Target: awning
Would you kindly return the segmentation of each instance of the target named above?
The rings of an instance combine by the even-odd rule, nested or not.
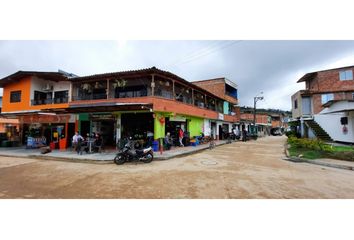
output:
[[[125,111],[145,111],[147,110],[152,112],[153,104],[151,103],[127,103],[105,102],[100,102],[102,103],[82,104],[71,104],[70,103],[69,108],[65,109],[65,112],[70,113],[77,113],[96,112],[104,112]],[[51,111],[55,111],[55,109],[50,109]],[[60,111],[64,111],[61,108],[61,110],[57,109]]]
[[[354,111],[354,100],[343,100],[341,101],[332,101],[330,104],[326,105],[327,107],[319,113],[322,114],[329,114],[334,113],[345,112]]]

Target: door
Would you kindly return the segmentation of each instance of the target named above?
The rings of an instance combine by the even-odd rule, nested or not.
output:
[[[311,101],[311,97],[302,97],[302,115],[310,115],[312,114]]]

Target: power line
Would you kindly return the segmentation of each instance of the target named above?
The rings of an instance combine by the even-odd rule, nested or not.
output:
[[[186,60],[180,63],[171,66],[176,66],[191,62],[196,60],[202,57],[204,57],[208,55],[212,54],[226,48],[231,46],[237,43],[239,43],[243,40],[239,40],[237,41],[233,41],[229,42],[229,41],[225,44],[219,46],[221,47],[211,49],[208,51],[204,53],[201,53],[195,56],[190,58],[191,59],[186,59]]]
[[[193,51],[192,51],[188,54],[183,57],[183,59],[178,59],[178,60],[171,63],[167,65],[165,65],[165,67],[172,66],[179,63],[179,62],[184,60],[185,58],[189,58],[194,56],[200,54],[200,52],[202,52],[206,50],[208,50],[208,48],[212,48],[220,42],[218,41],[213,41],[212,43],[208,45]]]

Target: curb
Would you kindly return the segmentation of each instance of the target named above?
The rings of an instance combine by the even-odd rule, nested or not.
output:
[[[153,158],[157,160],[155,161],[160,161],[167,160],[172,158],[176,158],[183,157],[189,155],[190,155],[201,152],[207,150],[209,150],[209,147],[205,147],[207,148],[198,149],[194,150],[194,151],[182,153],[178,155],[174,156],[161,157]],[[221,144],[214,146],[216,147],[221,146],[226,144],[228,143],[219,143]]]
[[[282,159],[284,160],[296,163],[306,163],[318,165],[324,166],[328,167],[341,169],[354,171],[354,167],[345,165],[341,165],[337,164],[329,163],[320,162],[319,160],[311,160],[299,158],[293,157],[287,157]]]
[[[354,171],[354,167],[345,165],[336,164],[332,163],[328,163],[322,162],[319,160],[311,160],[303,158],[296,157],[292,157],[290,156],[287,148],[287,143],[285,146],[285,151],[286,157],[283,158],[283,160],[292,162],[297,163],[306,163],[318,165],[334,168],[348,170]]]
[[[81,159],[66,157],[56,157],[45,155],[46,154],[40,155],[35,155],[17,156],[2,154],[0,154],[0,156],[4,157],[19,158],[28,158],[42,160],[57,161],[70,162],[79,163],[100,164],[111,164],[115,162],[112,160],[99,160],[89,159],[85,158]],[[162,157],[154,156],[154,161],[161,161],[168,160],[173,158],[177,158],[201,152],[209,149],[207,146],[206,148],[200,149],[195,149],[194,151],[182,153],[174,156],[170,156]],[[216,147],[221,146],[227,144],[225,143],[221,143],[215,146]]]

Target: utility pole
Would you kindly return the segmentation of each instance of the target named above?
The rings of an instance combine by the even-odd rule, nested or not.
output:
[[[262,100],[265,98],[262,96],[257,96],[255,97],[254,98],[254,120],[253,118],[254,129],[256,129],[256,104],[258,100]],[[263,92],[260,93],[263,94]]]

